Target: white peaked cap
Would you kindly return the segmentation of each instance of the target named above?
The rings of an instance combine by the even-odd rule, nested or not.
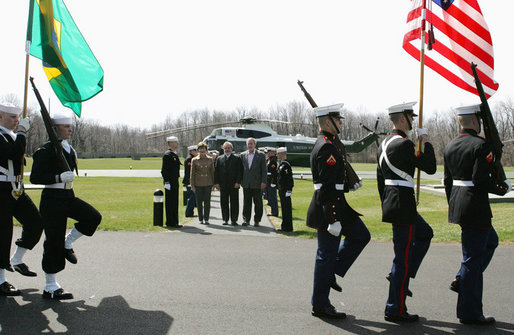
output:
[[[474,114],[480,111],[480,108],[481,104],[474,104],[472,105],[461,106],[454,109],[458,110],[457,111],[457,115],[467,115]]]
[[[316,117],[320,117],[328,115],[343,118],[340,114],[342,112],[344,104],[340,103],[341,104],[337,104],[326,106],[313,108],[316,114]]]
[[[189,152],[190,151],[197,150],[198,148],[198,146],[197,145],[193,145],[191,146],[190,146],[187,148]]]
[[[277,150],[273,147],[266,147],[266,150],[269,151],[276,152]]]
[[[177,137],[175,136],[170,136],[166,138],[166,142],[179,142]]]
[[[404,103],[392,106],[388,108],[388,113],[391,114],[400,113],[406,111],[411,111],[413,114],[413,116],[417,116],[418,115],[414,113],[413,106],[418,102],[414,101],[412,102]]]
[[[72,117],[62,114],[57,114],[52,116],[52,123],[55,125],[70,125],[74,122],[73,121]]]
[[[22,109],[18,107],[12,104],[12,103],[5,102],[0,104],[0,112],[3,112],[11,114],[16,114],[16,115],[20,114],[21,110]]]
[[[287,152],[287,148],[285,147],[280,147],[277,149],[277,153]]]

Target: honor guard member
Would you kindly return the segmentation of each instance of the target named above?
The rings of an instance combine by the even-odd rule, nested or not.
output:
[[[24,192],[21,182],[21,166],[25,151],[26,143],[26,133],[30,127],[28,118],[19,120],[21,109],[9,103],[1,103],[0,108],[0,295],[9,296],[21,295],[20,291],[5,280],[5,270],[13,271],[12,267],[23,275],[28,276],[36,276],[35,272],[30,271],[28,267],[23,261],[23,257],[27,250],[31,250],[38,242],[42,233],[42,224],[38,210],[28,195]],[[23,228],[21,238],[16,241],[17,246],[13,257],[9,260],[13,231],[13,216],[21,223]],[[16,134],[12,131],[16,129]]]
[[[337,135],[340,133],[342,124],[341,116],[342,104],[314,108],[320,131],[310,157],[310,163],[315,191],[308,210],[306,222],[308,226],[317,230],[318,245],[314,270],[314,285],[312,299],[312,315],[317,317],[338,318],[345,318],[347,314],[337,311],[331,304],[329,298],[330,287],[340,292],[341,288],[336,282],[335,273],[343,278],[355,260],[370,240],[370,233],[360,218],[360,214],[353,210],[346,201],[344,194],[345,190],[355,190],[363,185],[360,181],[351,187],[345,185],[346,175],[345,164],[347,164],[344,146]],[[346,237],[340,244],[342,235]]]
[[[46,185],[41,194],[40,209],[45,235],[42,265],[46,278],[46,283],[43,293],[43,298],[57,300],[72,299],[73,295],[60,287],[56,280],[56,274],[65,268],[65,259],[74,264],[78,263],[73,248],[73,243],[83,235],[92,236],[100,223],[102,218],[101,214],[91,205],[75,196],[73,188],[73,181],[75,177],[73,170],[77,170],[77,156],[75,150],[68,142],[72,133],[72,118],[64,115],[54,115],[51,120],[62,147],[62,153],[69,168],[68,172],[59,169],[57,151],[51,142],[46,143],[34,153],[32,170],[30,180],[34,184],[41,184]],[[71,231],[66,236],[67,218],[71,218],[77,221]]]
[[[178,222],[178,195],[180,168],[180,160],[177,151],[179,145],[178,138],[174,136],[171,136],[166,138],[167,143],[169,148],[164,155],[162,165],[161,174],[164,180],[165,194],[166,227],[179,228],[183,227]]]
[[[382,221],[392,223],[394,251],[395,255],[391,271],[387,278],[390,282],[388,299],[385,310],[385,320],[393,322],[413,322],[419,319],[418,315],[408,313],[405,301],[406,295],[412,295],[408,288],[410,278],[414,278],[429,247],[433,234],[432,227],[417,213],[413,177],[416,167],[430,174],[434,174],[436,170],[436,162],[433,147],[428,141],[428,135],[424,129],[418,129],[417,133],[424,145],[424,152],[416,153],[415,144],[407,138],[407,134],[412,128],[412,122],[416,115],[412,109],[416,102],[412,102],[393,106],[389,108],[389,117],[395,127],[384,140],[378,150],[377,184],[382,206]]]
[[[278,168],[277,160],[275,156],[275,148],[267,147],[267,153],[266,151],[267,158],[266,162],[267,168],[266,198],[271,209],[271,213],[268,215],[274,216],[278,216],[277,186],[277,166]]]
[[[185,215],[187,217],[194,217],[194,209],[196,205],[195,197],[195,193],[191,189],[190,180],[191,166],[191,162],[192,158],[196,157],[197,153],[197,145],[193,145],[188,147],[189,154],[184,163],[184,177],[182,183],[184,188],[186,188],[186,196],[184,197],[186,206]]]
[[[457,107],[458,120],[462,128],[458,137],[452,140],[446,147],[444,151],[444,184],[449,207],[448,218],[449,222],[460,225],[463,258],[456,280],[451,284],[450,288],[458,293],[457,316],[463,324],[488,324],[496,322],[494,318],[484,316],[482,306],[483,280],[483,274],[491,260],[498,243],[498,236],[491,222],[492,214],[489,202],[488,193],[503,195],[511,189],[510,180],[500,182],[503,192],[498,192],[495,182],[491,176],[491,172],[495,158],[491,144],[479,136],[481,125],[479,116],[480,104],[476,105]]]
[[[279,147],[277,150],[278,159],[280,163],[278,167],[278,185],[282,216],[282,221],[281,228],[277,231],[291,232],[293,231],[292,212],[292,207],[291,200],[292,190],[294,186],[294,182],[293,177],[292,168],[290,164],[287,160],[287,147]]]

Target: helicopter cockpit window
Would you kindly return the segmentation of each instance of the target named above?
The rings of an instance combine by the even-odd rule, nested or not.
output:
[[[250,137],[257,138],[261,138],[271,136],[271,134],[266,132],[250,129],[237,129],[236,133],[237,137],[242,138],[246,138]]]

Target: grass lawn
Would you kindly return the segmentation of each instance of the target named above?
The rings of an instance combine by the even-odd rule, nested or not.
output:
[[[81,177],[74,180],[74,188],[78,197],[90,203],[102,213],[103,219],[99,229],[104,230],[152,231],[162,231],[167,228],[153,227],[153,192],[158,188],[163,189],[161,178]],[[361,217],[370,231],[373,239],[382,241],[391,239],[392,234],[390,223],[381,223],[381,211],[377,188],[375,180],[364,180],[364,186],[356,192],[347,193],[348,202],[359,212],[365,216]],[[445,197],[421,192],[419,211],[434,230],[434,241],[445,242],[458,242],[460,238],[460,227],[447,223],[447,206]],[[293,191],[293,208],[294,232],[289,235],[306,238],[316,238],[315,230],[305,226],[305,220],[307,211],[313,192],[312,182],[304,180],[295,180],[295,187]],[[493,223],[500,237],[501,242],[514,243],[514,226],[512,222],[514,215],[514,206],[510,203],[503,204],[492,204],[494,218]],[[179,220],[181,224],[186,224],[192,220],[184,217],[185,208],[182,204],[182,192],[179,192]],[[28,190],[28,194],[39,207],[40,190]],[[281,219],[274,219],[277,225]],[[72,220],[69,220],[69,226],[72,227]]]

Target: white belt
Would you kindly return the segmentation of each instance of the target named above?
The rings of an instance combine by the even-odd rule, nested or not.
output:
[[[15,182],[16,180],[16,176],[12,176],[0,175],[0,182]]]
[[[414,188],[414,183],[412,182],[403,180],[399,180],[385,179],[384,184],[390,186],[402,186],[407,187]]]
[[[267,175],[271,175],[272,173],[271,172],[267,172]]]
[[[335,189],[338,190],[342,190],[344,189],[344,185],[342,184],[335,184]],[[314,184],[314,189],[316,190],[320,190],[323,184],[321,183],[316,183],[318,184]]]
[[[473,187],[474,185],[475,184],[471,181],[463,180],[453,180],[453,186],[458,186]]]
[[[53,184],[45,185],[45,188],[54,189],[72,189],[73,187],[73,182],[69,183],[57,183]]]

